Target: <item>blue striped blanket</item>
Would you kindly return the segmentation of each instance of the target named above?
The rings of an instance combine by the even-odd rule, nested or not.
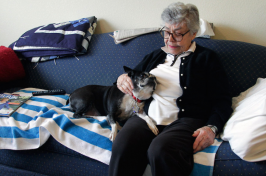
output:
[[[0,117],[0,149],[5,149],[20,150],[40,148],[48,139],[51,134],[58,142],[59,142],[65,146],[84,155],[109,165],[110,156],[111,158],[112,143],[108,138],[111,131],[111,128],[108,123],[105,116],[94,116],[91,118],[73,119],[73,112],[70,111],[69,106],[65,105],[69,95],[54,95],[52,96],[36,96],[32,97],[24,104],[10,117]],[[195,162],[194,169],[191,175],[196,176],[212,175],[215,154],[222,141],[218,139],[216,139],[214,144],[202,151],[195,154],[194,157]],[[15,92],[18,94],[27,95],[31,95],[32,92],[41,90],[43,89],[28,88]],[[147,176],[151,175],[149,165],[143,175]]]

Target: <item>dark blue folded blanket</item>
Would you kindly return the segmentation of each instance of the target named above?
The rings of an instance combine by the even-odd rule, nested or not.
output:
[[[9,46],[11,48],[21,57],[30,59],[31,61],[35,60],[36,63],[36,58],[31,57],[37,57],[37,61],[43,61],[42,58],[50,59],[72,55],[85,54],[87,51],[91,37],[93,34],[96,27],[97,22],[97,18],[93,15],[92,17],[84,18],[78,20],[59,23],[54,23],[34,28],[26,32],[16,41]]]

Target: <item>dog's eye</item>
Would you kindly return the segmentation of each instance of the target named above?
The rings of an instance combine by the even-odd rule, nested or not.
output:
[[[142,79],[147,77],[147,75],[143,73],[144,74],[141,74]]]

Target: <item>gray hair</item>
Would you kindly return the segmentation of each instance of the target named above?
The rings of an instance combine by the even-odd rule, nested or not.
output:
[[[186,23],[188,28],[192,34],[198,32],[200,23],[199,20],[199,12],[196,6],[192,4],[186,4],[179,2],[175,3],[170,4],[163,12],[162,11],[161,17],[163,24],[167,23],[173,25],[173,24]]]

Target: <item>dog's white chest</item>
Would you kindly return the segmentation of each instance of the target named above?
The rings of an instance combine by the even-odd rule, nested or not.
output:
[[[139,103],[135,101],[132,97],[133,96],[127,95],[125,95],[122,100],[122,102],[120,108],[122,112],[119,116],[119,117],[123,118],[127,118],[131,116],[135,113],[137,113],[143,110],[144,104],[143,102]]]

